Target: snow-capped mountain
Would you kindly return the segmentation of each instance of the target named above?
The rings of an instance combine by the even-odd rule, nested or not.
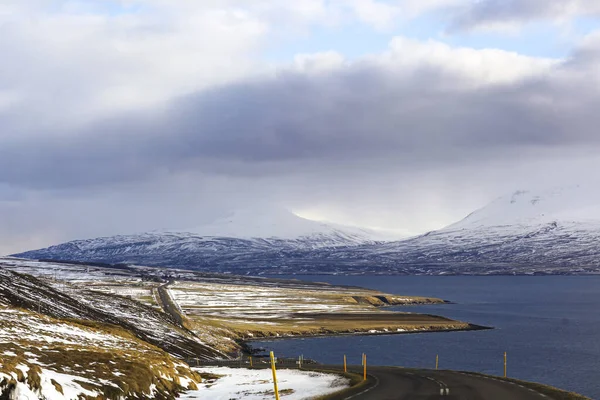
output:
[[[376,232],[359,228],[348,227],[305,219],[285,210],[274,208],[235,211],[206,225],[182,231],[162,231],[73,241],[43,249],[26,252],[18,255],[25,258],[115,263],[128,263],[228,270],[245,267],[276,267],[286,263],[289,258],[304,257],[321,250],[326,251],[338,248],[350,248],[361,245],[370,245],[378,243],[386,237]]]
[[[459,222],[444,229],[445,231],[450,230],[470,229],[481,227],[513,226],[517,229],[556,223],[600,223],[600,190],[595,188],[580,186],[560,188],[538,193],[529,191],[517,191],[511,195],[499,198],[483,208],[474,212]]]
[[[314,273],[435,274],[567,274],[600,272],[600,190],[577,186],[537,193],[522,191],[500,198],[456,223],[442,229],[404,240],[389,241],[368,230],[344,227],[304,219],[283,211],[255,212],[236,212],[207,225],[181,232],[159,232],[76,241],[17,255],[28,258],[141,264],[200,269],[214,271],[258,274],[263,273]]]
[[[355,227],[344,226],[327,222],[315,221],[303,218],[285,209],[276,207],[264,208],[256,208],[235,210],[211,223],[197,227],[180,231],[191,235],[205,237],[222,237],[246,239],[267,239],[299,241],[314,247],[344,246],[368,243],[385,240],[386,236],[376,231]]]
[[[508,196],[500,198],[462,220],[445,228],[403,241],[378,246],[378,256],[386,260],[385,265],[394,265],[399,268],[409,265],[411,269],[429,273],[445,272],[462,273],[561,273],[592,272],[600,269],[600,190],[576,186],[537,193],[525,191],[518,191]]]

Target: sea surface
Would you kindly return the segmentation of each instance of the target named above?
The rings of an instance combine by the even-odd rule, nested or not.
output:
[[[250,343],[254,347],[262,347],[275,351],[276,355],[294,357],[300,355],[330,364],[340,364],[345,353],[350,363],[359,364],[362,352],[367,354],[368,364],[434,368],[436,355],[440,357],[440,368],[473,371],[498,375],[503,374],[503,354],[508,352],[508,375],[515,378],[543,383],[578,392],[594,399],[600,399],[600,276],[561,276],[539,277],[504,276],[481,277],[463,276],[320,276],[289,276],[298,279],[366,287],[394,294],[437,297],[450,301],[455,304],[424,306],[394,307],[389,309],[440,315],[476,324],[494,327],[494,330],[444,333],[428,333],[376,336],[350,336],[315,338],[284,339]]]

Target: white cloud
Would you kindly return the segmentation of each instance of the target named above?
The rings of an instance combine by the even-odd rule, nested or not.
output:
[[[522,79],[545,74],[558,64],[558,60],[525,56],[517,53],[494,49],[486,49],[478,50],[470,48],[452,47],[442,42],[431,40],[422,42],[401,37],[396,37],[391,42],[389,52],[382,57],[373,57],[374,61],[384,62],[392,69],[402,71],[413,71],[425,68],[428,66],[441,68],[448,73],[456,74],[477,85],[483,85],[513,82]],[[455,82],[463,86],[465,81]]]
[[[380,30],[390,28],[401,12],[401,7],[398,5],[394,5],[374,0],[353,0],[352,6],[359,20],[360,20]]]
[[[60,2],[55,10],[33,9],[24,10],[26,3],[20,10],[6,18],[0,38],[0,50],[3,60],[0,66],[0,87],[5,87],[26,103],[22,112],[51,120],[61,124],[68,120],[79,122],[111,113],[154,106],[176,96],[221,84],[246,75],[255,68],[255,54],[268,28],[263,21],[240,9],[226,8],[195,7],[185,2],[160,15],[156,9],[122,14],[91,14],[79,11],[74,2]]]

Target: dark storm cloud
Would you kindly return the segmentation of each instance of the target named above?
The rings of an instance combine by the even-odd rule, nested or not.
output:
[[[0,181],[18,186],[60,188],[141,180],[162,173],[193,171],[231,175],[268,175],[301,170],[308,166],[325,169],[355,162],[368,168],[370,160],[378,160],[376,168],[385,167],[386,162],[403,168],[440,167],[484,162],[489,159],[514,157],[515,150],[526,147],[552,147],[597,144],[600,139],[596,129],[599,124],[600,93],[583,73],[597,62],[597,53],[583,49],[574,59],[547,74],[510,83],[474,84],[462,74],[452,72],[443,66],[428,65],[410,70],[386,67],[370,62],[361,62],[325,73],[284,72],[270,78],[239,83],[178,99],[165,112],[132,114],[98,122],[74,132],[38,135],[30,133],[3,143],[0,149]]]

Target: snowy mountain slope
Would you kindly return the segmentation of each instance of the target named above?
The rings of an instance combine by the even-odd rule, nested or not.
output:
[[[228,237],[244,239],[260,238],[265,239],[278,239],[308,242],[313,241],[313,247],[358,244],[383,240],[387,238],[378,232],[366,229],[310,220],[300,217],[289,211],[278,207],[262,208],[256,208],[244,209],[232,211],[226,216],[208,224],[183,231],[195,236],[210,237]]]
[[[253,274],[268,273],[292,274],[296,273],[455,274],[559,274],[600,272],[600,190],[593,187],[576,186],[536,193],[520,191],[498,199],[460,221],[445,228],[408,239],[388,242],[373,240],[368,231],[347,230],[288,215],[274,215],[257,218],[238,213],[217,223],[196,229],[196,233],[157,232],[71,242],[45,249],[24,253],[19,256],[34,258],[106,262],[110,263],[129,262],[140,264]],[[233,235],[238,230],[241,237],[203,236],[207,231]],[[271,229],[282,237],[270,235]],[[257,220],[264,223],[257,227]]]
[[[456,223],[437,231],[399,242],[379,246],[377,256],[386,260],[385,264],[426,266],[429,273],[449,270],[460,273],[541,273],[545,272],[560,273],[593,272],[600,269],[600,193],[595,188],[576,187],[557,189],[539,193],[518,191],[509,196],[500,198]]]
[[[226,266],[233,264],[265,266],[278,265],[272,260],[283,260],[293,255],[317,252],[322,249],[344,248],[366,244],[375,244],[384,237],[365,229],[346,227],[304,219],[289,212],[275,209],[269,212],[237,211],[208,225],[195,228],[188,232],[154,232],[75,241],[43,249],[26,252],[18,256],[27,258],[105,262],[111,263],[130,262],[146,265],[165,265],[175,267],[195,267],[200,268]]]
[[[583,223],[587,224],[600,223],[600,191],[595,188],[579,186],[560,188],[538,193],[529,191],[517,191],[510,195],[499,198],[481,209],[476,211],[462,220],[447,227],[442,231],[465,229],[472,229],[478,227],[494,227],[505,226],[524,227],[539,226],[554,223]]]

